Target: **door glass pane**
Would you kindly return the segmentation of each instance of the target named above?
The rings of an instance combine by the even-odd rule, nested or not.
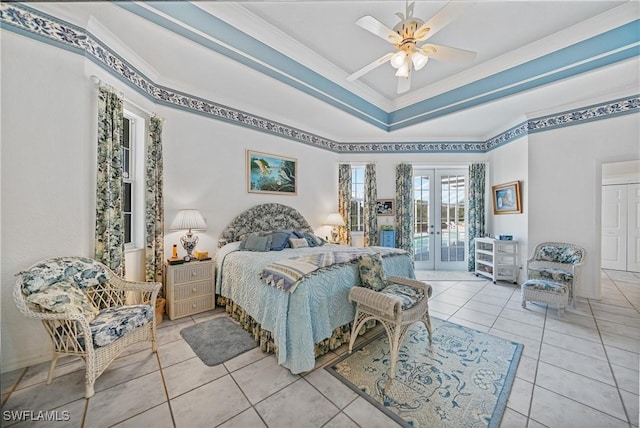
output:
[[[415,215],[414,242],[414,261],[430,261],[429,245],[430,241],[429,229],[431,222],[429,210],[429,199],[430,181],[428,176],[414,176],[414,193]]]
[[[466,238],[465,211],[466,185],[464,175],[443,175],[441,178],[441,239],[441,261],[465,261],[465,256],[464,245]]]

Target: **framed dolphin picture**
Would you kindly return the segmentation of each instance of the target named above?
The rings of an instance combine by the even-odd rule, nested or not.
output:
[[[297,195],[297,160],[276,155],[247,150],[247,191],[250,193],[268,193],[288,195]]]

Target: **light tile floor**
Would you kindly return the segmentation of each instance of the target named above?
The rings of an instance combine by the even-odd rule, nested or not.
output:
[[[2,374],[2,426],[121,427],[393,427],[398,425],[323,370],[314,370],[303,375],[294,375],[276,364],[275,357],[255,349],[213,368],[204,365],[178,333],[183,327],[226,314],[220,309],[210,312],[179,320],[162,322],[158,332],[160,346],[157,355],[150,352],[146,345],[133,347],[117,359],[97,381],[95,396],[85,401],[83,363],[77,359],[60,361],[53,384],[45,385],[48,363]],[[544,305],[529,304],[526,310],[521,308],[519,287],[504,283],[494,284],[471,277],[469,281],[430,280],[434,291],[430,304],[431,315],[522,343],[525,347],[501,427],[639,427],[640,275],[606,270],[603,274],[603,294],[600,300],[578,299],[575,310],[568,310],[564,318],[557,317],[557,311]],[[50,414],[68,420],[55,422],[13,421],[11,411],[41,411],[56,410]],[[318,367],[325,365],[346,351],[344,347],[319,359]],[[417,271],[418,279],[428,278],[428,273]]]

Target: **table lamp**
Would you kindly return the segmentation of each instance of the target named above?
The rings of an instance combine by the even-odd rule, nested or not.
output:
[[[331,234],[331,242],[336,244],[338,237],[338,227],[346,225],[342,217],[339,213],[330,213],[325,223],[325,225],[333,226]]]
[[[206,230],[207,226],[204,219],[197,209],[184,209],[180,210],[171,224],[170,230],[188,230],[187,234],[181,237],[180,241],[187,254],[184,258],[185,261],[189,261],[193,260],[192,252],[195,248],[198,241],[198,236],[192,233],[193,230]]]

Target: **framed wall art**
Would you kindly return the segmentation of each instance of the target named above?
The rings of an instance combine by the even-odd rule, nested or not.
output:
[[[522,213],[521,194],[519,181],[515,181],[508,183],[492,186],[494,214],[507,214]]]
[[[376,211],[377,215],[384,216],[386,215],[391,216],[395,214],[394,205],[394,199],[380,199],[376,201]]]
[[[289,195],[297,195],[297,160],[276,155],[247,150],[246,162],[247,180],[247,191],[251,193],[267,193]]]

